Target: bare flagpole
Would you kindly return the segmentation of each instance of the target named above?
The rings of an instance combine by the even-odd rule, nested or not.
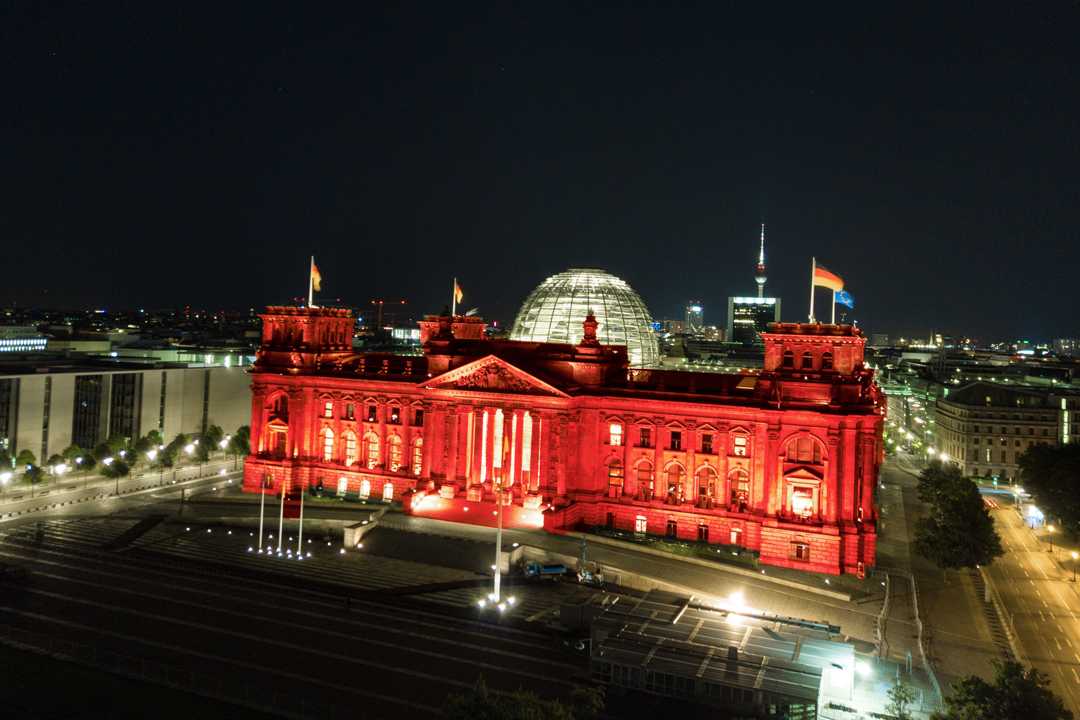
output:
[[[286,491],[284,478],[280,485],[281,491],[281,501],[279,513],[279,527],[277,551],[280,556],[282,546],[283,524],[283,515]]]
[[[812,266],[810,290],[809,316],[809,320],[812,324],[815,320],[814,315],[814,283],[816,276],[816,257],[812,257]]]
[[[454,317],[456,314],[456,306],[457,298],[456,300],[457,290],[457,281],[455,276],[452,282],[452,289],[451,296],[452,294],[451,313],[451,317]]]
[[[265,503],[265,480],[260,482],[260,506],[259,529],[259,539],[258,552],[262,554],[263,540],[264,513]]]
[[[831,293],[831,324],[835,324],[836,320],[836,291],[834,289]]]
[[[297,557],[302,559],[303,553],[303,548],[302,544],[303,536],[303,521],[304,499],[305,493],[302,488],[301,494],[299,516],[299,524],[297,548]]]

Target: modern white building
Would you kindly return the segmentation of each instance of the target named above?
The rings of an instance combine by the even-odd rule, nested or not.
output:
[[[12,454],[27,448],[41,461],[73,444],[89,449],[115,435],[135,438],[157,429],[166,440],[180,433],[199,433],[216,424],[229,433],[248,422],[251,403],[250,380],[245,369],[221,364],[141,363],[86,359],[74,360],[25,358],[22,362],[0,363],[0,448]]]

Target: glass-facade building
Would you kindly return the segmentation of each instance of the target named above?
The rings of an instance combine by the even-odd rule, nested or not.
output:
[[[760,334],[766,331],[768,323],[780,321],[780,302],[779,298],[761,297],[728,297],[728,308],[726,338],[730,341],[749,345],[761,342]]]
[[[517,315],[511,334],[512,340],[578,344],[583,338],[583,323],[590,310],[599,324],[597,335],[601,344],[627,345],[630,364],[636,366],[653,366],[659,363],[659,350],[649,311],[639,295],[623,280],[600,269],[588,268],[573,268],[547,278],[528,296]]]

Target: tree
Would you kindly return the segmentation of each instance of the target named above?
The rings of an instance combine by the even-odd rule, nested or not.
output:
[[[87,454],[81,447],[75,444],[71,444],[61,452],[63,457],[70,465],[75,466],[77,458],[82,457]]]
[[[943,569],[971,568],[990,563],[1004,552],[998,535],[976,485],[969,478],[964,478],[955,466],[935,463],[920,476],[919,496],[931,505],[929,515],[916,520],[914,542],[916,551]]]
[[[1009,661],[995,661],[995,677],[991,683],[975,675],[967,676],[954,685],[953,693],[946,699],[944,711],[933,713],[932,720],[968,720],[974,718],[981,720],[1014,720],[1019,717],[1028,720],[1072,720],[1073,715],[1050,689],[1048,676],[1034,668],[1026,668],[1018,662]]]
[[[898,680],[888,692],[889,701],[886,706],[886,713],[893,715],[898,720],[910,720],[911,716],[908,710],[909,706],[915,701],[916,697],[915,689],[901,680]]]
[[[16,460],[16,466],[24,467],[33,466],[36,462],[36,458],[33,452],[24,448],[17,453]]]
[[[106,477],[111,479],[123,477],[127,476],[130,472],[130,466],[124,461],[119,459],[115,459],[112,463],[106,465],[102,465],[101,473]]]
[[[250,452],[250,428],[246,425],[238,428],[236,432],[230,437],[227,449],[228,452],[234,456],[234,462],[239,457],[246,457]]]
[[[64,463],[64,458],[59,454],[54,454],[49,457],[45,464],[46,467],[53,468]]]
[[[164,444],[161,433],[157,430],[150,430],[145,437],[153,448],[158,448]]]
[[[106,443],[99,443],[93,450],[91,454],[98,463],[102,462],[106,458],[112,456],[113,452],[110,446]]]
[[[36,465],[30,464],[24,472],[24,480],[31,485],[41,482],[44,477],[44,473],[41,467]]]
[[[1075,535],[1080,533],[1080,496],[1074,491],[1080,480],[1080,446],[1072,444],[1058,446],[1042,445],[1031,445],[1018,459],[1021,480],[1025,488],[1034,498],[1039,507],[1052,516],[1057,518],[1062,529]]]
[[[224,439],[224,432],[220,426],[214,425],[213,424],[209,426],[204,434],[204,439],[214,448],[218,447],[220,442]]]

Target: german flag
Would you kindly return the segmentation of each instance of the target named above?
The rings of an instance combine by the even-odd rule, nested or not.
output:
[[[310,271],[311,275],[311,283],[314,291],[321,291],[321,275],[312,256],[311,263],[311,267]]]
[[[814,270],[813,283],[816,286],[825,287],[837,292],[843,290],[844,284],[843,280],[839,276],[820,265],[815,264]]]

